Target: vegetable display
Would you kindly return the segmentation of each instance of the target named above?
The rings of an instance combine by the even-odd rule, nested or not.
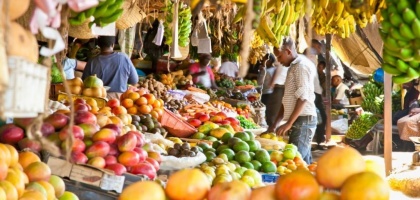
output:
[[[257,124],[256,124],[252,121],[248,119],[243,116],[239,115],[238,117],[237,115],[237,118],[240,122],[240,126],[244,128],[245,129],[255,129],[259,128]]]
[[[346,138],[353,139],[359,139],[366,135],[366,134],[379,120],[380,119],[373,114],[368,112],[365,112],[351,124],[346,134]]]

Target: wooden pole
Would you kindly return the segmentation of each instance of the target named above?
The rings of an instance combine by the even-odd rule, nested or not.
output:
[[[392,79],[390,74],[386,73],[384,75],[384,153],[385,165],[386,175],[388,176],[390,173],[392,169]]]
[[[326,38],[326,91],[327,104],[326,107],[326,125],[325,129],[326,139],[326,143],[330,141],[331,135],[331,89],[330,91],[331,85],[331,57],[330,53],[331,49],[331,45],[332,35],[327,33]]]

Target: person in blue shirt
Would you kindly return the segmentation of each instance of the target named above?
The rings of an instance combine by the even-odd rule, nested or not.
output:
[[[101,53],[97,56],[93,58],[88,61],[84,70],[82,78],[84,80],[87,76],[95,75],[103,81],[104,85],[109,87],[107,98],[110,99],[115,98],[119,98],[123,92],[127,90],[129,84],[133,85],[137,84],[138,80],[138,76],[136,70],[131,61],[126,54],[119,52],[114,52],[114,48],[115,36],[100,36],[98,39],[98,45],[101,49]]]

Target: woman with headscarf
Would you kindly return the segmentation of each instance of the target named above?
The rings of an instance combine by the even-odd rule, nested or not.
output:
[[[215,82],[215,78],[213,73],[210,67],[209,68],[209,64],[211,60],[211,55],[209,54],[201,54],[199,57],[199,62],[197,63],[193,63],[189,68],[189,73],[192,75],[194,84],[200,84],[207,88],[210,88],[217,89],[217,86]]]

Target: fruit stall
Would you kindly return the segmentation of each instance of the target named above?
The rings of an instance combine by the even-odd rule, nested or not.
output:
[[[390,93],[389,80],[398,85],[419,78],[420,1],[371,0],[367,1],[291,1],[287,0],[206,2],[202,1],[84,0],[61,1],[55,0],[22,0],[21,4],[6,0],[0,0],[0,70],[0,199],[72,200],[83,199],[158,200],[171,199],[211,200],[304,199],[406,199],[419,196],[415,163],[410,169],[403,165],[391,172],[389,128],[386,124],[384,138],[385,158],[363,156],[354,144],[369,135],[369,131],[382,119],[388,122],[391,110],[401,109],[402,94],[398,92]],[[378,56],[377,66],[367,66],[366,74],[373,76],[377,67],[386,72],[385,81],[370,78],[356,94],[350,94],[350,100],[364,111],[328,110],[340,130],[344,120],[347,125],[342,133],[348,142],[325,151],[314,163],[305,163],[296,145],[288,144],[288,138],[266,131],[265,106],[261,101],[261,86],[254,78],[246,76],[273,48],[278,48],[286,36],[298,41],[299,52],[307,47],[312,37],[327,38],[327,49],[331,48],[331,36],[336,41],[351,41],[371,24],[377,23],[383,51],[378,53],[374,48],[365,47]],[[137,70],[148,72],[135,84],[129,85],[119,98],[110,98],[108,86],[96,75],[67,77],[64,61],[68,58],[84,62],[100,54],[96,36],[118,36],[117,50],[128,55]],[[193,76],[189,74],[188,67],[203,53],[211,54],[213,66],[220,65],[220,56],[224,55],[239,65],[239,77],[231,77],[214,71],[216,90],[193,83]],[[341,60],[348,62],[355,58],[346,55]],[[327,71],[332,66],[328,60]],[[366,58],[362,51],[357,53]]]

